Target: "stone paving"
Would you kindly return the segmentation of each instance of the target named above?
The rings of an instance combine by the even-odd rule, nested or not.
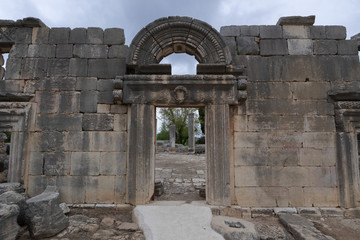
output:
[[[163,181],[164,189],[164,194],[158,197],[155,197],[156,200],[181,200],[190,201],[203,200],[205,199],[199,196],[199,189],[205,187],[206,181],[206,159],[205,154],[176,153],[169,153],[164,152],[156,154],[155,173],[155,178]]]

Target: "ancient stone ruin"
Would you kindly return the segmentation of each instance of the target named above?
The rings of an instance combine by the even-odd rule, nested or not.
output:
[[[1,67],[0,86],[0,132],[12,132],[7,182],[22,182],[28,196],[33,197],[43,192],[47,185],[57,186],[60,193],[60,202],[73,203],[129,203],[135,205],[148,203],[154,193],[155,107],[204,107],[206,120],[206,151],[207,165],[206,202],[215,205],[254,207],[320,206],[349,208],[360,206],[360,188],[358,146],[360,119],[360,76],[357,38],[346,40],[346,28],[341,26],[315,26],[315,16],[281,18],[276,25],[258,26],[224,26],[218,31],[205,22],[187,17],[175,17],[161,18],[145,26],[134,38],[130,46],[125,45],[124,29],[117,28],[104,29],[96,28],[49,28],[38,19],[28,18],[16,21],[0,20],[0,53],[9,53],[5,69]],[[171,65],[158,63],[165,57],[174,53],[185,53],[195,56],[198,62],[196,75],[171,75]],[[0,65],[5,65],[1,56]]]

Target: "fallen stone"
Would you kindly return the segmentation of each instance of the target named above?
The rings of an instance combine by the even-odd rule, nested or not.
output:
[[[321,215],[324,217],[341,217],[339,216],[343,217],[344,215],[344,209],[336,208],[320,208]]]
[[[317,240],[334,240],[333,238],[322,233],[314,227],[314,224],[305,218],[298,215],[285,214],[281,214],[279,217],[280,222],[281,222],[288,231],[293,235],[295,239]]]
[[[14,240],[16,237],[18,233],[20,228],[17,222],[17,218],[19,213],[19,207],[16,205],[14,205],[0,204],[0,239],[5,240]]]
[[[223,236],[225,240],[247,240],[260,239],[260,237],[258,233],[255,228],[254,224],[249,222],[242,219],[235,218],[223,216],[215,216],[212,220],[211,225],[214,230]]]
[[[22,193],[25,192],[24,188],[22,187],[20,183],[1,183],[0,186],[0,194],[2,194],[9,191],[13,191],[18,193]]]
[[[59,205],[59,194],[56,189],[56,187],[48,186],[43,193],[27,200],[27,208],[25,212],[26,217],[26,221],[29,228],[30,234],[33,238],[39,238],[50,237],[55,235],[65,229],[69,224],[69,220],[64,214],[62,210]]]
[[[26,225],[25,224],[25,210],[27,206],[26,205],[26,198],[24,195],[17,193],[13,191],[9,191],[0,195],[0,203],[11,205],[14,204],[18,206],[19,208],[19,214],[17,218],[17,221],[20,226]]]
[[[59,206],[62,210],[64,214],[66,214],[70,213],[70,208],[65,204],[67,203],[61,203]]]
[[[274,208],[274,213],[277,215],[285,213],[296,214],[297,212],[296,208],[292,208],[290,207],[288,208]]]
[[[306,17],[300,16],[295,16],[281,17],[278,21],[276,25],[304,25],[311,26],[313,25],[315,21],[315,16],[313,15],[309,15],[311,16],[304,16]]]
[[[137,224],[136,223],[122,222],[122,223],[118,225],[117,229],[119,230],[126,231],[137,231],[139,228]]]
[[[101,225],[105,226],[110,227],[114,224],[115,220],[114,218],[106,217],[102,219],[101,224]]]

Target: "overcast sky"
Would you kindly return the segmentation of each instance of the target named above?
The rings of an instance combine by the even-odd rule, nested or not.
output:
[[[0,18],[15,20],[31,16],[39,18],[49,27],[99,27],[104,28],[119,27],[125,29],[126,44],[130,44],[132,39],[141,28],[160,17],[175,16],[187,16],[203,20],[219,31],[221,26],[230,25],[275,25],[281,16],[299,16],[316,15],[315,25],[341,25],[347,27],[347,39],[360,32],[360,0],[235,0],[119,0],[0,0]],[[191,73],[195,71],[194,67],[195,59],[184,54],[171,54],[169,59],[165,58],[162,63],[177,62],[176,66],[173,66],[173,73]]]

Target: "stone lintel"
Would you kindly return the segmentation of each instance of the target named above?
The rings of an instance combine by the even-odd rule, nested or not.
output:
[[[28,102],[32,99],[33,99],[35,95],[34,94],[24,93],[16,93],[4,92],[0,92],[0,102]]]
[[[128,104],[145,104],[150,103],[159,106],[176,106],[180,105],[195,106],[203,106],[207,104],[238,104],[237,78],[231,75],[179,75],[175,76],[169,75],[153,75],[149,76],[141,75],[127,75],[124,77],[123,88],[123,103]]]
[[[276,25],[282,25],[280,26],[287,25],[302,25],[311,26],[314,24],[315,20],[315,15],[311,15],[309,16],[293,16],[281,17],[278,21]]]
[[[171,64],[149,64],[147,65],[142,65],[138,67],[138,69],[137,73],[140,74],[153,74],[157,75],[158,74],[171,75]]]
[[[359,101],[360,99],[360,89],[340,89],[338,90],[332,90],[328,92],[329,97],[333,100],[336,101]]]

